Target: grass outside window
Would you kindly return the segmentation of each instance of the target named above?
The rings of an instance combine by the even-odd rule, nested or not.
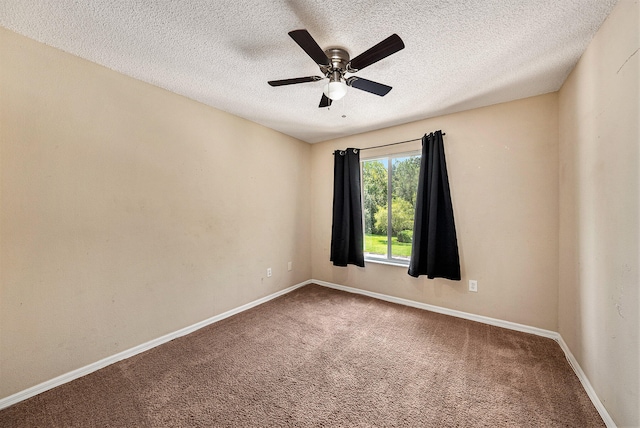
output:
[[[372,254],[386,255],[387,251],[387,236],[383,235],[365,234],[365,252]],[[399,243],[396,237],[392,237],[392,249],[394,256],[410,258],[412,243]]]

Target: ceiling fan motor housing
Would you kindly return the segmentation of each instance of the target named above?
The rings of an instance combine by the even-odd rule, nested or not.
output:
[[[344,76],[345,72],[347,72],[347,65],[350,60],[350,55],[344,48],[330,48],[324,51],[330,62],[330,66],[321,65],[320,68],[324,75],[334,81],[340,81]]]

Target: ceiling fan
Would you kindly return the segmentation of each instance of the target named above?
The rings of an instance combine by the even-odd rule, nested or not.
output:
[[[319,81],[328,78],[329,82],[325,84],[319,108],[330,106],[332,102],[340,99],[345,95],[348,86],[381,96],[386,95],[392,87],[356,76],[344,77],[348,73],[354,73],[397,52],[405,47],[403,42],[398,35],[394,34],[352,59],[346,49],[335,47],[323,51],[306,29],[290,31],[289,36],[317,63],[324,78],[319,76],[311,76],[271,81],[267,83],[273,87],[294,84]]]

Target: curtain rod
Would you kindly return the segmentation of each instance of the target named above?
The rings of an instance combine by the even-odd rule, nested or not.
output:
[[[390,146],[407,143],[422,140],[423,136],[419,138],[414,139],[398,142],[375,146],[364,148],[358,149],[361,151],[378,148]],[[443,131],[442,136],[447,135]]]
[[[376,146],[369,147],[360,149],[361,151],[365,150],[378,148],[390,146],[394,145],[407,143],[417,141],[422,140],[423,136],[419,138],[413,139],[399,142],[387,144]],[[442,135],[446,135],[446,133],[442,133]]]

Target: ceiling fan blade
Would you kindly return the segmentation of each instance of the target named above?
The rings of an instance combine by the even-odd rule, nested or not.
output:
[[[354,58],[350,61],[349,66],[352,70],[360,70],[397,52],[405,47],[403,41],[397,34],[393,34],[386,39],[359,55]]]
[[[317,76],[307,76],[309,77],[304,77],[278,80],[270,81],[267,83],[272,86],[280,86],[293,84],[304,83],[322,80],[324,78]]]
[[[387,94],[392,88],[392,87],[373,81],[354,76],[347,79],[347,84],[353,87],[376,95],[383,96]]]
[[[319,108],[328,107],[331,105],[332,101],[323,93],[319,106]]]
[[[310,34],[304,28],[299,30],[295,30],[288,33],[293,40],[318,64],[321,65],[329,66],[330,62],[323,50],[320,47]]]

